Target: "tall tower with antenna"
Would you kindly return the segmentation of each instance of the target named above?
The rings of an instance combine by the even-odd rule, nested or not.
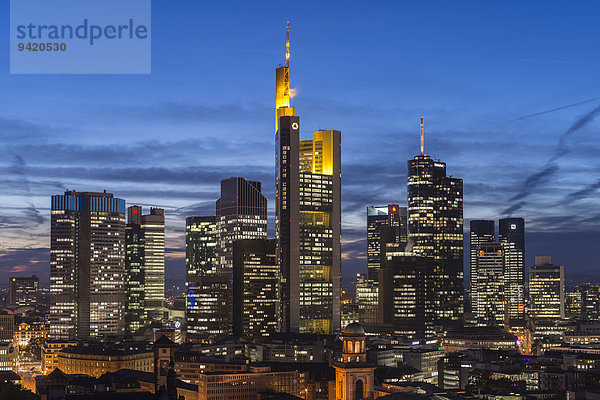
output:
[[[290,24],[288,20],[286,27],[286,47],[285,64],[276,68],[276,110],[275,131],[278,131],[279,118],[283,116],[294,116],[295,112],[294,107],[291,107],[290,102],[289,62],[290,56],[289,28]]]
[[[434,302],[436,325],[446,329],[459,325],[462,319],[463,311],[463,180],[446,175],[446,163],[435,159],[424,153],[424,140],[423,117],[421,117],[421,130],[420,153],[408,161],[408,236],[415,254],[434,258],[434,272],[436,276]]]

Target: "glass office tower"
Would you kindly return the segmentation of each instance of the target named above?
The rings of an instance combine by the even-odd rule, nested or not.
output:
[[[164,297],[165,249],[164,209],[151,208],[150,214],[142,215],[142,206],[130,206],[127,210],[126,243],[126,288],[127,292],[126,303],[126,316],[127,332],[133,333],[153,320],[159,320],[163,317]]]
[[[446,176],[446,163],[435,160],[428,155],[422,153],[408,161],[408,215],[409,243],[407,249],[419,255],[433,258],[435,262],[434,272],[437,277],[435,292],[435,306],[437,323],[444,328],[455,326],[463,320],[463,184],[462,179]]]
[[[267,199],[261,192],[262,183],[258,181],[251,181],[241,177],[232,177],[221,181],[221,197],[216,203],[217,245],[216,252],[219,274],[231,276],[233,269],[233,244],[234,240],[251,239],[267,239]]]
[[[524,292],[525,282],[525,241],[524,222],[523,218],[507,218],[499,220],[499,242],[504,246],[505,260],[505,297],[508,307],[508,317],[520,319],[524,317],[525,307],[525,296]]]
[[[477,246],[475,261],[475,290],[472,297],[473,312],[477,325],[482,326],[504,326],[505,320],[504,283],[505,261],[503,246],[499,243],[485,242]]]
[[[80,192],[68,191],[61,195],[52,195],[51,208],[50,292],[50,338],[60,340],[103,338],[111,336],[122,336],[125,331],[124,307],[125,299],[125,200],[113,197],[111,193]]]
[[[491,220],[470,220],[470,269],[469,267],[470,274],[470,287],[471,303],[474,309],[474,295],[476,291],[477,277],[477,253],[479,245],[487,243],[495,243],[495,221]]]

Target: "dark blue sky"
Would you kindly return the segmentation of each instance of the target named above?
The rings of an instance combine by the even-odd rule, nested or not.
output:
[[[70,189],[95,191],[105,189],[132,203],[165,207],[167,215],[168,278],[183,278],[184,216],[213,213],[221,178],[239,175],[262,180],[272,216],[274,157],[274,68],[284,60],[285,21],[291,20],[291,82],[298,94],[293,100],[305,137],[318,128],[342,130],[344,277],[365,270],[365,206],[406,201],[406,161],[419,151],[419,116],[425,116],[425,152],[448,163],[448,173],[464,179],[465,226],[470,218],[497,219],[508,215],[526,218],[528,264],[535,255],[547,254],[566,267],[567,277],[590,276],[598,272],[600,157],[598,137],[600,105],[600,33],[597,26],[600,5],[595,2],[431,2],[415,4],[393,1],[363,2],[275,2],[153,1],[152,75],[8,75],[8,4],[4,2],[0,19],[5,40],[0,42],[1,71],[0,76],[0,271],[4,276],[36,273],[48,282],[49,196]]]

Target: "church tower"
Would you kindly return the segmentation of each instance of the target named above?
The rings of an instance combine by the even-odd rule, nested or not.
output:
[[[355,322],[348,325],[342,332],[343,341],[342,360],[335,362],[334,367],[336,371],[335,392],[335,400],[372,400],[374,393],[374,374],[375,366],[366,362],[365,332],[362,326]]]

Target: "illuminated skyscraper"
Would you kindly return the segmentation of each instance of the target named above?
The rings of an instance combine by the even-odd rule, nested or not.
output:
[[[233,177],[221,181],[221,197],[216,203],[217,246],[216,251],[218,272],[222,275],[232,276],[233,268],[233,244],[234,240],[251,239],[267,239],[267,199],[261,192],[262,183],[258,181],[251,181],[241,177]]]
[[[79,338],[84,339],[123,335],[125,330],[124,306],[125,300],[125,200],[113,197],[110,193],[79,192],[68,191],[63,195],[53,195],[51,205],[51,247],[50,270],[50,338],[55,339],[68,339]]]
[[[401,207],[397,204],[389,204],[388,206],[380,207],[375,207],[371,206],[367,207],[367,275],[366,279],[362,280],[359,286],[357,282],[357,301],[359,308],[360,319],[361,323],[377,323],[378,297],[378,287],[381,251],[382,231],[385,231],[385,242],[391,241],[406,244],[407,240],[407,207]]]
[[[164,220],[164,209],[151,208],[150,214],[142,215],[142,206],[129,206],[127,212],[126,241],[126,288],[127,292],[126,305],[126,320],[128,333],[133,333],[146,324],[153,320],[162,319],[164,298],[165,239]]]
[[[447,176],[445,163],[434,159],[423,153],[423,146],[421,141],[421,153],[408,161],[408,214],[409,244],[410,250],[416,254],[433,258],[435,262],[434,272],[437,277],[435,292],[435,303],[436,317],[439,324],[444,327],[456,325],[462,320],[463,314],[463,180]]]
[[[186,282],[189,282],[191,278],[207,275],[217,275],[217,270],[216,250],[217,244],[217,237],[216,216],[193,216],[186,218]]]
[[[341,165],[340,161],[341,135],[339,131],[331,130],[314,131],[312,140],[299,140],[300,121],[290,104],[289,71],[289,34],[286,43],[286,63],[276,70],[276,235],[278,243],[278,256],[282,279],[282,331],[290,332],[331,334],[340,330],[341,258]]]
[[[408,231],[407,228],[407,207],[401,207],[397,204],[389,204],[388,206],[380,207],[375,207],[371,206],[367,207],[367,270],[368,279],[378,282],[378,273],[380,265],[381,226],[393,226],[396,232],[397,240],[400,243],[406,243]]]
[[[472,300],[473,311],[476,323],[480,326],[504,326],[505,318],[504,285],[504,280],[505,260],[503,247],[500,243],[486,242],[482,242],[477,247],[475,258],[475,275],[476,277],[474,282],[476,289],[473,293]]]
[[[535,256],[535,266],[530,267],[529,280],[530,316],[535,319],[557,319],[565,317],[565,300],[564,267],[552,264],[551,257],[547,256]]]
[[[405,252],[393,244],[385,248],[380,271],[379,292],[379,318],[381,323],[392,325],[395,334],[410,338],[424,338],[434,334],[435,308],[434,304],[435,298],[436,277],[434,273],[435,261],[430,257],[424,257]]]
[[[206,275],[200,277],[192,278],[187,289],[186,300],[186,313],[188,337],[192,340],[221,337],[231,335],[231,299],[232,295],[231,291],[230,278],[226,276],[212,275]]]
[[[470,286],[471,302],[474,309],[474,295],[476,291],[477,275],[477,253],[479,245],[486,243],[495,243],[495,222],[492,220],[470,220]]]
[[[34,275],[30,277],[13,277],[9,278],[9,303],[12,305],[36,307],[38,303],[39,293],[39,278]]]
[[[188,339],[197,340],[214,336],[222,336],[230,333],[230,303],[231,288],[228,277],[219,276],[216,257],[217,239],[216,216],[194,216],[186,218],[186,315]]]
[[[276,217],[276,229],[282,278],[282,300],[283,330],[304,333],[332,333],[340,330],[340,280],[341,268],[340,135],[340,131],[315,131],[312,140],[299,141],[299,117],[280,117],[277,136]],[[312,163],[301,163],[300,159],[312,158]]]
[[[507,301],[509,318],[523,318],[525,310],[525,297],[524,293],[525,281],[525,241],[524,222],[523,218],[506,218],[499,221],[499,242],[504,246],[505,260],[505,300]]]
[[[234,242],[233,249],[233,334],[238,337],[253,338],[268,336],[279,331],[279,286],[280,282],[279,269],[277,262],[276,241],[264,239],[258,240],[239,240]]]

